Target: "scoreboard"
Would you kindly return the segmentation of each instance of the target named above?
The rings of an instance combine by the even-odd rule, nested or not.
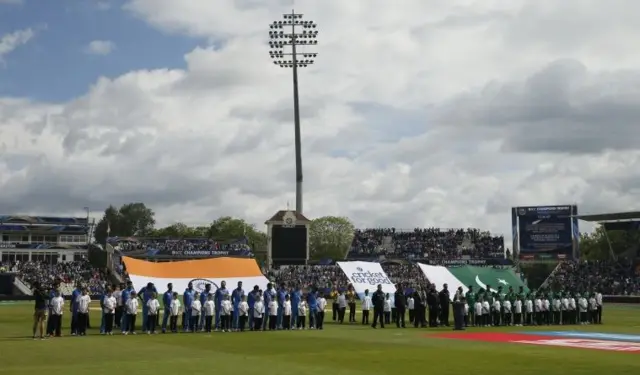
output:
[[[574,217],[578,214],[576,205],[561,205],[559,206],[538,206],[516,207],[512,208],[513,249],[520,254],[520,259],[527,260],[572,259],[576,257],[578,249],[579,237],[578,219]]]
[[[271,230],[272,244],[271,256],[274,264],[279,265],[301,265],[305,264],[308,258],[307,233],[307,227],[304,225],[286,226],[282,225],[273,225]]]

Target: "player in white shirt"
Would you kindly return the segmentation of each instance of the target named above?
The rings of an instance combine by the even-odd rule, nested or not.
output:
[[[241,299],[241,301],[238,305],[238,318],[239,330],[240,332],[244,332],[245,328],[246,323],[247,325],[249,310],[249,306],[247,300],[247,296],[243,295]]]
[[[579,318],[577,310],[577,304],[576,299],[574,296],[570,296],[569,301],[569,324],[578,324]]]
[[[233,307],[230,298],[230,294],[225,294],[221,302],[220,312],[221,316],[221,332],[231,332],[231,323]]]
[[[542,321],[543,324],[549,325],[551,321],[550,316],[550,310],[551,304],[548,298],[549,297],[543,297],[542,302],[542,310],[543,314]]]
[[[83,289],[82,294],[77,297],[77,313],[78,335],[82,336],[86,336],[86,330],[88,323],[89,308],[91,300],[87,289]]]
[[[503,324],[507,326],[511,326],[513,324],[512,319],[512,305],[510,300],[506,298],[503,304]]]
[[[514,313],[514,324],[517,326],[522,326],[522,318],[523,304],[521,298],[522,297],[518,297],[514,303],[514,309],[513,307]]]
[[[61,337],[61,330],[62,318],[64,307],[64,299],[59,291],[56,291],[54,296],[51,301],[51,314],[50,319],[52,319],[52,325],[51,329],[53,333],[56,337]]]
[[[493,314],[492,321],[493,321],[492,325],[496,326],[500,326],[501,322],[500,321],[501,303],[499,299],[495,298],[493,306]]]
[[[365,290],[364,295],[362,301],[362,324],[364,325],[368,325],[369,323],[369,313],[372,307],[372,299],[370,295],[369,294],[369,289]]]
[[[499,327],[502,323],[500,320],[500,311],[502,311],[502,303],[498,297],[495,297],[495,299],[493,302],[493,324]]]
[[[127,317],[126,321],[127,323],[127,327],[124,327],[124,334],[136,334],[135,327],[136,319],[139,307],[139,300],[135,291],[131,291],[130,298],[126,302],[125,306]]]
[[[561,324],[561,300],[559,295],[555,295],[552,302],[553,308],[553,319],[552,317],[553,324]]]
[[[484,323],[483,319],[482,298],[479,298],[475,304],[474,308],[475,310],[475,326],[482,326]]]
[[[383,308],[384,320],[385,324],[391,324],[391,304],[390,297],[389,293],[386,293]]]
[[[588,324],[596,324],[597,320],[597,311],[598,307],[597,302],[595,297],[595,293],[588,299],[589,305],[588,320]]]
[[[338,314],[338,322],[342,324],[344,320],[344,318],[348,304],[346,296],[344,291],[341,291],[338,297],[338,309],[339,307]]]
[[[525,305],[525,322],[524,324],[529,326],[534,324],[534,305],[531,294],[526,298]]]
[[[276,330],[277,326],[276,321],[277,323],[277,318],[278,304],[277,300],[274,298],[269,302],[268,311],[269,315],[268,328],[270,330]]]
[[[213,319],[215,312],[215,304],[213,300],[213,294],[209,293],[206,301],[203,308],[204,312],[205,320],[205,325],[204,329],[207,333],[211,333],[212,331],[212,325]]]
[[[200,293],[196,292],[194,295],[191,305],[190,324],[190,328],[193,333],[197,333],[198,324],[202,310],[202,305],[199,299]]]
[[[147,319],[147,325],[148,323],[147,332],[149,334],[156,334],[157,315],[159,314],[160,304],[157,298],[157,293],[153,292],[152,296],[147,302],[147,310],[148,314]]]
[[[177,327],[178,318],[182,312],[181,309],[182,305],[178,297],[178,293],[173,291],[173,297],[169,308],[170,316],[170,331],[177,334]]]
[[[543,307],[542,300],[539,295],[535,300],[534,305],[534,315],[535,313],[534,324],[537,325],[542,325],[542,319]]]
[[[291,325],[292,319],[291,321],[291,316],[293,312],[292,306],[291,303],[290,296],[287,294],[285,297],[285,299],[282,310],[283,312],[283,329],[285,330],[289,330],[292,328]],[[337,317],[339,322],[340,317],[340,313],[339,302],[338,304]]]
[[[489,301],[483,299],[482,304],[482,311],[483,323],[483,327],[490,326],[491,324],[491,317],[490,313],[491,311],[491,307]]]
[[[113,326],[115,313],[115,310],[117,306],[117,301],[112,292],[108,289],[107,293],[103,299],[103,309],[104,325],[104,329],[103,334],[108,335],[112,335]]]
[[[265,309],[264,303],[262,300],[261,296],[257,295],[256,298],[254,305],[253,312],[253,321],[254,327],[253,327],[255,331],[259,331],[262,330],[262,326],[263,316]]]
[[[318,329],[322,330],[323,328],[323,324],[325,315],[325,311],[327,304],[327,302],[323,295],[320,295],[317,301],[316,325],[316,329]]]
[[[306,301],[305,302],[303,298],[298,305],[297,330],[298,329],[303,329],[303,331],[306,327],[306,321],[307,309],[308,307]]]
[[[415,301],[412,295],[408,295],[410,296],[407,299],[407,306],[409,317],[409,324],[413,324],[414,323],[415,315]]]
[[[584,325],[585,324],[587,323],[587,316],[588,302],[586,298],[581,296],[579,296],[578,300],[579,318],[580,324]]]
[[[116,298],[116,306],[114,318],[114,327],[122,329],[121,324],[122,317],[124,312],[124,308],[122,298],[122,292],[120,286],[117,284],[115,284],[114,287],[113,297]]]
[[[596,292],[595,295],[596,302],[597,306],[596,317],[595,323],[598,324],[602,324],[602,320],[603,302],[603,296],[600,292]]]
[[[569,312],[569,300],[565,294],[561,299],[561,303],[560,310],[561,316],[560,318],[561,324],[569,324],[568,320]]]
[[[472,311],[473,307],[473,306],[470,307],[465,297],[464,302],[464,326],[468,328],[469,324],[470,308]]]

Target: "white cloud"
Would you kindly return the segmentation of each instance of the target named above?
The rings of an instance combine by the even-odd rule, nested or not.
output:
[[[35,36],[35,32],[31,28],[27,28],[29,29],[20,30],[7,34],[3,35],[0,39],[0,62],[4,60],[4,57],[12,52],[17,48],[27,43]]]
[[[104,11],[111,9],[111,4],[107,1],[96,1],[95,6],[97,10]]]
[[[417,226],[478,227],[510,236],[510,206],[578,203],[582,213],[635,209],[640,201],[640,146],[635,124],[640,123],[639,54],[634,43],[640,36],[640,26],[635,19],[640,3],[626,1],[548,0],[475,1],[463,0],[405,0],[402,7],[383,0],[299,0],[295,4],[320,26],[317,64],[300,73],[306,215],[346,215],[360,226],[391,226],[410,229]],[[174,222],[203,223],[222,215],[238,215],[258,224],[295,199],[290,71],[277,69],[270,64],[266,47],[267,25],[288,9],[289,1],[210,1],[132,0],[125,9],[162,31],[190,35],[215,42],[215,46],[198,48],[186,54],[187,69],[136,70],[112,79],[101,78],[82,96],[67,103],[53,104],[7,98],[0,100],[0,190],[0,205],[9,211],[52,214],[141,200],[153,207],[161,224]]]
[[[108,55],[114,51],[116,47],[115,43],[111,41],[105,40],[95,40],[90,42],[87,46],[85,50],[86,53],[94,55],[98,55],[103,56]]]

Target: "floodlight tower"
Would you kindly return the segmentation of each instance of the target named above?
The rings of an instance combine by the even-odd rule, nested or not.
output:
[[[317,44],[317,25],[312,21],[303,19],[303,14],[299,14],[292,10],[291,14],[284,14],[282,21],[274,21],[270,26],[269,36],[270,54],[274,64],[282,68],[292,68],[293,76],[294,124],[295,140],[296,189],[296,212],[302,214],[303,208],[303,178],[301,148],[301,137],[298,80],[298,68],[307,67],[314,63],[317,53],[305,50],[299,51],[300,46],[306,47]]]

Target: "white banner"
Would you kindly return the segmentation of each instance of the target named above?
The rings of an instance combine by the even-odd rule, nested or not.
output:
[[[384,271],[379,263],[356,261],[350,262],[337,262],[338,265],[345,274],[353,286],[355,291],[358,295],[361,298],[365,290],[369,290],[370,295],[377,290],[377,285],[382,285],[382,292],[389,293],[392,301],[396,288]]]

